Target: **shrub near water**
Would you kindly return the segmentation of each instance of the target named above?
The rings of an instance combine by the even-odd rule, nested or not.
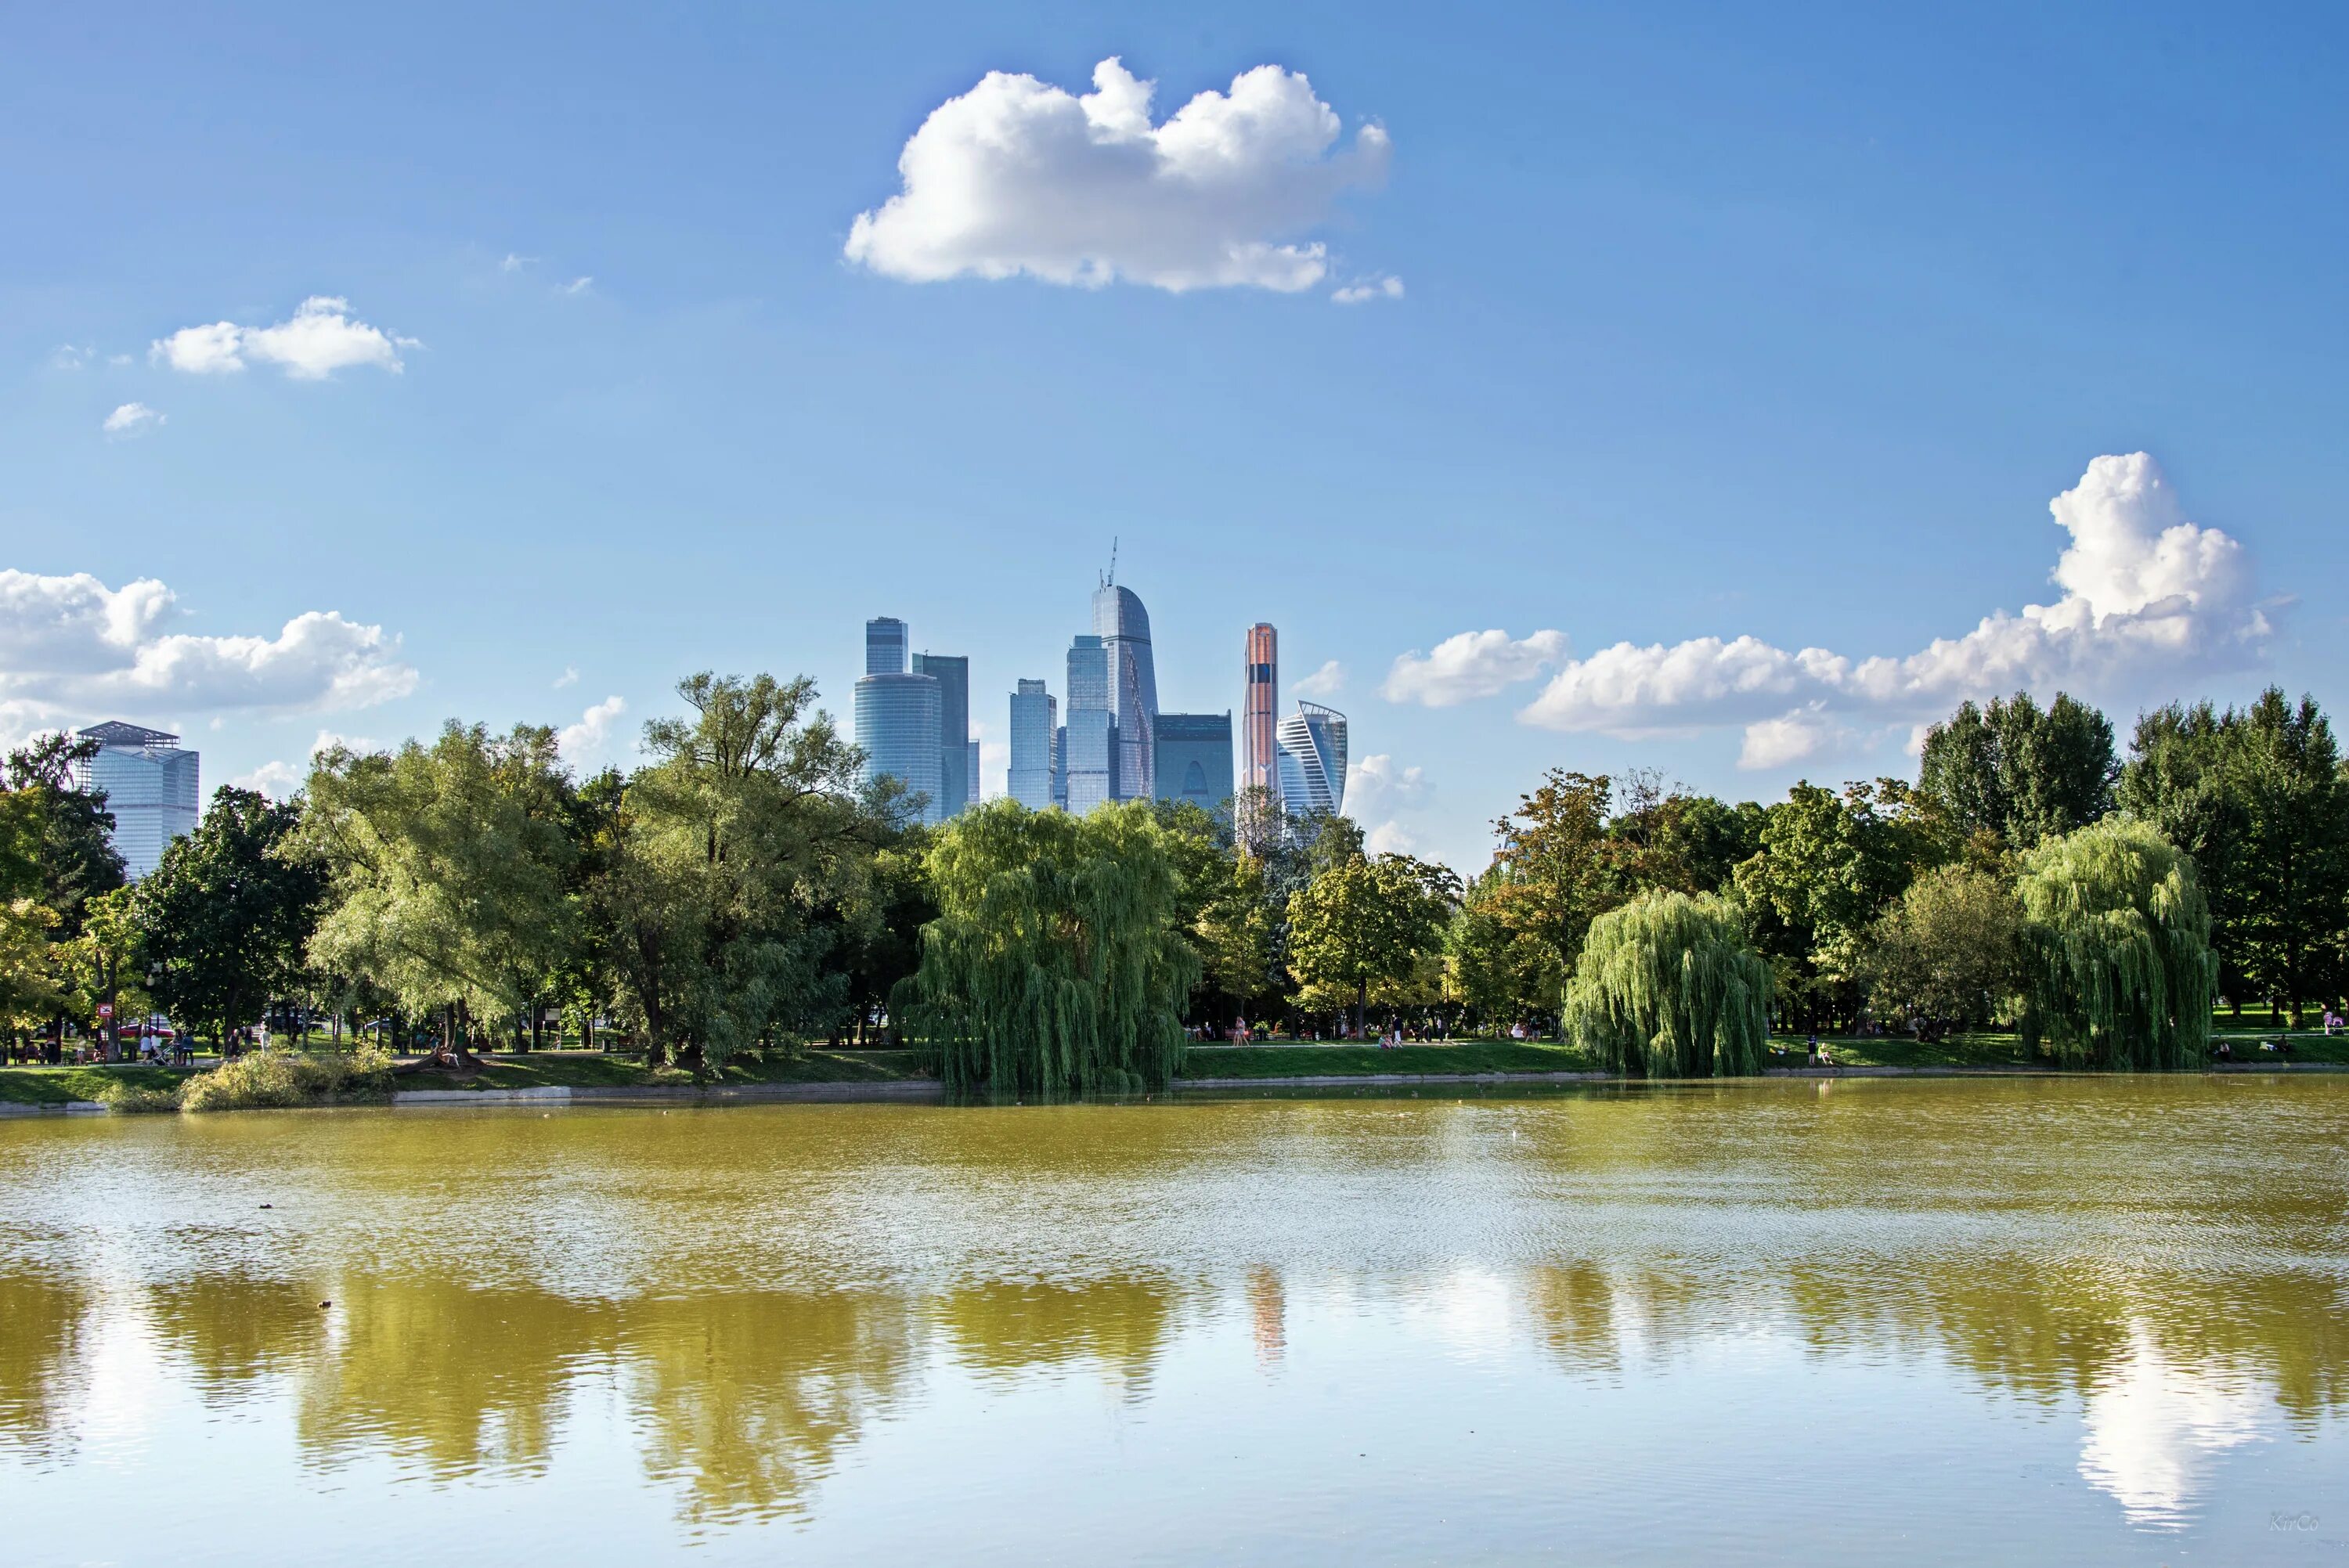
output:
[[[180,1090],[180,1109],[191,1112],[248,1109],[287,1108],[388,1099],[391,1088],[392,1056],[378,1047],[367,1047],[347,1056],[260,1051],[191,1078]]]

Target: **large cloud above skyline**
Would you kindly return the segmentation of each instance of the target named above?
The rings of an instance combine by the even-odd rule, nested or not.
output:
[[[1828,749],[1855,725],[1912,723],[1940,716],[1961,699],[2063,684],[2085,692],[2133,688],[2153,677],[2236,667],[2256,659],[2271,628],[2253,595],[2249,562],[2239,541],[2189,521],[2155,460],[2144,452],[2095,459],[2076,486],[2054,499],[2049,510],[2070,538],[2050,578],[2064,593],[2054,603],[1992,613],[1963,635],[1935,640],[1913,654],[1857,659],[1823,648],[1782,649],[1752,635],[1696,637],[1674,645],[1619,643],[1580,659],[1565,659],[1520,719],[1553,730],[1633,737],[1742,727],[1741,767],[1788,767]],[[1500,633],[1462,634],[1428,655],[1399,657],[1385,686],[1389,696],[1434,706],[1482,692],[1536,662],[1525,655],[1547,638],[1562,652],[1564,634],[1548,631],[1512,644]],[[1446,656],[1475,667],[1476,680],[1446,670]]]
[[[92,575],[47,576],[0,569],[0,728],[13,737],[52,726],[76,726],[113,717],[158,722],[227,710],[334,711],[363,707],[408,695],[417,686],[418,672],[399,659],[398,639],[377,625],[357,624],[334,611],[302,613],[273,634],[200,635],[172,629],[181,614],[173,593],[159,580],[140,579],[114,590]]]
[[[1236,76],[1227,93],[1204,90],[1162,123],[1152,120],[1154,83],[1137,78],[1114,57],[1095,67],[1092,93],[1079,96],[1026,75],[992,71],[969,91],[933,110],[900,153],[901,192],[855,219],[844,249],[848,260],[885,275],[918,283],[969,275],[998,279],[1024,273],[1050,283],[1096,287],[1119,279],[1175,291],[1245,285],[1290,293],[1316,287],[1330,272],[1325,244],[1306,239],[1345,190],[1376,183],[1384,174],[1391,145],[1381,127],[1366,124],[1343,146],[1340,116],[1315,96],[1306,77],[1268,64]]]

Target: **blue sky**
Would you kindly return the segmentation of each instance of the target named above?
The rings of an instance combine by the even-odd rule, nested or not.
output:
[[[1793,779],[1907,771],[1912,727],[1972,689],[2085,689],[2127,721],[2148,697],[2343,688],[2341,577],[2349,25],[2333,9],[2014,5],[1941,19],[1862,8],[1218,6],[1157,7],[523,8],[17,8],[0,52],[0,728],[118,717],[185,727],[212,781],[298,767],[321,730],[388,742],[455,716],[577,725],[593,704],[617,717],[574,749],[615,758],[690,670],[807,672],[843,722],[865,615],[905,616],[919,646],[973,656],[974,713],[997,742],[1017,676],[1052,680],[1109,547],[1153,614],[1166,707],[1237,707],[1242,628],[1275,621],[1290,678],[1336,660],[1358,757],[1380,757],[1356,802],[1383,840],[1481,866],[1490,821],[1547,768],[1655,765],[1699,788],[1768,799]],[[1261,148],[1264,178],[1180,209],[1040,140],[979,241],[922,228],[958,193],[927,187],[895,252],[851,259],[852,224],[905,191],[897,160],[929,116],[999,70],[1083,95],[1108,57],[1157,86],[1145,130],[1261,66],[1303,75],[1339,128],[1319,158]],[[1309,262],[1179,292],[1176,256],[1238,238]],[[1005,249],[1107,264],[1107,284],[976,276]],[[315,297],[348,358],[327,366],[275,328]],[[185,329],[227,323],[242,369],[156,350]],[[2158,469],[2091,466],[2143,451]]]

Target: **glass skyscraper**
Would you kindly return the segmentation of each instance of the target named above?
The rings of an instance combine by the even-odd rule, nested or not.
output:
[[[917,819],[933,824],[944,820],[942,718],[942,684],[935,676],[905,672],[906,638],[905,623],[886,616],[867,622],[865,675],[855,683],[854,700],[854,738],[864,755],[863,776],[868,781],[885,775],[899,779],[909,798],[920,797]]]
[[[1081,814],[1114,797],[1115,726],[1112,707],[1110,650],[1101,635],[1081,634],[1074,638],[1067,660],[1067,707],[1063,752],[1065,805],[1071,813]]]
[[[1154,789],[1154,724],[1158,705],[1149,617],[1139,597],[1130,589],[1104,582],[1092,597],[1093,630],[1105,650],[1113,748],[1110,799],[1151,799]],[[1079,707],[1072,685],[1070,704],[1072,716]]]
[[[912,665],[914,674],[929,676],[938,681],[940,691],[940,818],[954,818],[979,795],[978,781],[969,761],[968,656],[914,654]]]
[[[1055,731],[1058,727],[1057,701],[1049,694],[1045,680],[1020,678],[1009,707],[1009,764],[1007,775],[1007,790],[1010,797],[1032,810],[1043,810],[1054,804],[1053,757]]]
[[[75,765],[78,787],[86,791],[102,791],[116,822],[109,841],[124,861],[126,876],[134,881],[153,872],[169,842],[194,831],[200,814],[200,753],[179,748],[179,736],[111,720],[79,731],[77,738],[99,742],[94,756]]]
[[[1234,762],[1232,717],[1226,714],[1158,714],[1154,727],[1156,798],[1163,800],[1191,802],[1213,813],[1227,806],[1234,795]]]
[[[1294,815],[1333,814],[1342,810],[1348,763],[1348,722],[1344,715],[1320,705],[1300,701],[1296,711],[1282,720],[1279,728],[1279,765],[1284,808]]]
[[[909,640],[906,624],[895,617],[874,617],[866,623],[866,674],[898,674],[906,672]]]

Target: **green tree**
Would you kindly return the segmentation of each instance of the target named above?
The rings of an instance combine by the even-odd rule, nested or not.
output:
[[[1996,875],[1968,865],[1955,864],[1930,871],[1916,881],[1878,922],[1869,939],[1866,966],[1873,1005],[1883,1013],[1914,1019],[1932,1037],[1948,1022],[1979,1026],[1997,1017],[2020,989],[2022,908],[2010,884]]]
[[[2207,1047],[2217,969],[2209,944],[2210,923],[2193,862],[2147,824],[2115,818],[2045,841],[2028,854],[2017,889],[2023,907],[2023,1033],[2066,1065],[2108,1068],[2177,1068],[2199,1060]]]
[[[2113,808],[2113,788],[2119,772],[2110,723],[2102,713],[2061,693],[2044,713],[2027,693],[2019,692],[2010,700],[1992,699],[1986,709],[1966,701],[1950,719],[1930,728],[1920,758],[1920,789],[1941,801],[1963,835],[1987,830],[2016,849],[2028,849],[2046,837],[2071,831],[2106,816]]]
[[[736,1053],[836,1028],[848,1008],[848,977],[828,963],[839,932],[814,913],[868,876],[874,852],[893,838],[900,811],[891,788],[859,789],[860,755],[819,709],[812,680],[715,676],[706,671],[678,683],[691,716],[647,723],[644,748],[654,760],[630,781],[622,805],[616,850],[600,896],[614,939],[614,966],[624,1005],[643,1023],[652,1061],[673,1050],[699,1068],[716,1070]]]
[[[1787,799],[1768,808],[1759,836],[1760,851],[1736,868],[1734,880],[1758,948],[1772,960],[1783,986],[1840,1016],[1853,1016],[1860,1001],[1860,967],[1868,928],[1920,870],[1940,862],[1951,852],[1941,816],[1902,781],[1889,779],[1847,786],[1841,794],[1803,780],[1792,788]]]
[[[430,748],[410,739],[395,753],[357,754],[337,746],[315,758],[292,857],[316,862],[330,879],[330,903],[308,946],[319,968],[373,985],[413,1016],[440,1016],[444,1049],[462,1055],[471,1045],[460,1023],[471,1016],[513,1021],[549,992],[569,950],[573,906],[568,877],[575,850],[569,835],[569,785],[550,728],[523,725],[502,738],[451,720]]]
[[[21,799],[31,820],[19,823],[18,833],[27,832],[39,885],[31,893],[58,916],[58,934],[66,939],[78,934],[87,902],[124,884],[124,865],[110,843],[114,821],[103,792],[81,789],[74,769],[97,753],[99,743],[55,734],[40,738],[9,754],[5,767],[7,790]]]
[[[1660,1078],[1739,1076],[1758,1072],[1767,1047],[1770,969],[1748,944],[1738,915],[1725,899],[1655,890],[1594,921],[1567,993],[1567,1016],[1573,1037],[1613,1070]]]
[[[2245,991],[2274,998],[2290,1009],[2294,1026],[2303,1026],[2306,1003],[2336,995],[2343,982],[2344,924],[2349,904],[2349,789],[2330,723],[2312,697],[2292,703],[2271,686],[2247,708],[2217,713],[2209,703],[2163,708],[2141,717],[2117,793],[2123,807],[2193,857],[2211,916],[2222,989],[2239,1006]]]
[[[939,831],[926,862],[940,913],[924,929],[922,964],[906,988],[912,1033],[937,1053],[941,1076],[953,1088],[1028,1095],[1163,1088],[1180,1065],[1184,1045],[1181,1012],[1199,968],[1197,957],[1176,926],[1182,889],[1164,830],[1144,801],[1111,805],[1079,817],[999,799],[965,812]]]
[[[106,1060],[118,1058],[125,1005],[147,1000],[139,968],[143,944],[135,887],[122,887],[97,896],[85,904],[82,932],[65,944],[64,954],[78,1002],[104,1019],[102,1033]]]
[[[1563,968],[1572,964],[1593,919],[1620,902],[1624,894],[1619,870],[1619,855],[1609,831],[1613,784],[1608,777],[1551,769],[1535,791],[1522,797],[1518,810],[1495,822],[1497,881],[1488,893],[1495,913],[1512,932],[1529,934],[1549,946]]]
[[[1497,907],[1493,894],[1497,872],[1491,871],[1470,885],[1445,930],[1444,971],[1448,995],[1471,1007],[1486,1023],[1556,1009],[1562,1000],[1568,972],[1555,949],[1531,933],[1514,930]]]
[[[297,985],[324,891],[324,869],[302,855],[287,853],[299,822],[296,806],[273,803],[254,790],[220,788],[194,832],[168,845],[158,866],[136,886],[136,917],[156,999],[181,1024],[220,1040],[232,1029],[252,1024],[271,1000],[287,995]]]
[[[1350,859],[1322,869],[1291,896],[1288,965],[1298,982],[1309,988],[1353,993],[1356,1032],[1362,1030],[1370,986],[1374,983],[1403,981],[1430,955],[1438,953],[1458,888],[1448,872],[1402,854]]]
[[[56,913],[30,897],[22,897],[0,904],[0,1026],[19,1042],[26,1032],[56,1016],[66,1000],[57,982],[52,943],[53,933],[59,923]]]
[[[2349,919],[2349,788],[2343,781],[2339,751],[2326,718],[2312,697],[2293,705],[2271,686],[2238,717],[2229,776],[2245,810],[2240,858],[2232,868],[2240,963],[2251,985],[2288,1007],[2294,1028],[2304,1026],[2306,1003],[2339,994],[2344,917]]]

